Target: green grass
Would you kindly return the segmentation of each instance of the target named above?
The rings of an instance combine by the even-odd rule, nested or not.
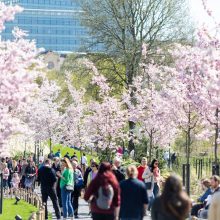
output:
[[[17,205],[14,205],[15,201],[15,199],[4,199],[3,202],[3,213],[4,214],[0,215],[0,220],[11,220],[15,219],[16,214],[21,216],[23,220],[27,220],[30,216],[32,213],[37,211],[37,208],[29,204],[24,201],[23,200],[19,201]]]
[[[75,152],[78,158],[79,162],[80,162],[81,155],[79,150],[76,150],[72,148],[66,146],[60,145],[62,144],[58,144],[52,147],[53,154],[54,152],[55,154],[58,150],[59,149],[61,150],[61,154],[63,158],[65,156],[68,151],[69,153],[70,154],[68,155],[73,156],[74,152]],[[94,153],[95,155],[86,154],[87,160],[89,163],[90,159],[95,159],[96,161],[98,160],[95,151]]]

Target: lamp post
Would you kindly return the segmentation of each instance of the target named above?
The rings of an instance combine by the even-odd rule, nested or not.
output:
[[[2,214],[3,200],[3,175],[4,174],[0,173],[0,214]]]

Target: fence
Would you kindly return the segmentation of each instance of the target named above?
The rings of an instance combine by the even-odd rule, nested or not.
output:
[[[34,206],[39,210],[35,213],[32,213],[28,220],[45,220],[45,206],[42,202],[41,197],[36,193],[31,191],[31,190],[24,189],[20,189],[16,191],[15,196],[20,198],[21,199]],[[11,195],[12,197],[12,194]]]

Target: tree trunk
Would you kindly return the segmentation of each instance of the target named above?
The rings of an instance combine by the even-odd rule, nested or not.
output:
[[[218,160],[218,154],[217,156],[218,150],[218,142],[219,130],[218,121],[218,117],[219,111],[217,107],[216,111],[216,115],[215,113],[216,118],[215,131],[215,141],[214,152],[215,164],[217,164]]]
[[[50,137],[49,142],[50,153],[52,153],[52,137],[51,139]]]
[[[134,133],[133,131],[135,128],[135,123],[133,121],[129,121],[129,135],[131,139],[129,140],[128,147],[129,152],[131,152],[134,148],[135,150],[134,140],[133,142],[134,135],[133,137]]]
[[[151,163],[152,156],[153,142],[153,134],[152,129],[149,137],[150,137],[149,153],[149,160]]]

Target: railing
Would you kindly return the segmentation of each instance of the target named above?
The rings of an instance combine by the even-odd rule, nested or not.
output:
[[[28,220],[45,220],[45,206],[42,202],[41,197],[36,193],[31,190],[23,189],[19,189],[17,190],[16,191],[15,196],[20,198],[21,199],[34,206],[39,210],[37,212],[32,213]],[[12,197],[12,194],[11,195]]]

